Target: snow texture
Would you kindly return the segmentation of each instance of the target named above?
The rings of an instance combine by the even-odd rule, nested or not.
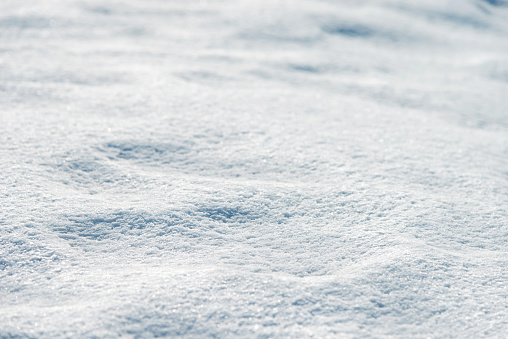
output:
[[[508,331],[508,6],[503,0],[371,0],[220,0],[194,1],[130,0],[1,0],[0,13],[0,338],[230,337],[411,338],[504,338]]]

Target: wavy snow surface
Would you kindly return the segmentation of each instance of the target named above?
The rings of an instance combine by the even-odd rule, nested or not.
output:
[[[503,337],[508,333],[508,8],[505,1],[455,0],[444,1],[220,0],[197,1],[117,0],[2,0],[0,7],[0,332],[1,338],[227,337],[460,338]]]

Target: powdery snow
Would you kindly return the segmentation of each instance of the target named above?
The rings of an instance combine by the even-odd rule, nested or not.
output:
[[[350,338],[393,337],[504,337],[508,331],[508,98],[508,9],[504,1],[456,0],[449,1],[213,0],[206,1],[2,0],[0,10],[0,337],[92,338],[181,336],[190,337],[334,337]]]

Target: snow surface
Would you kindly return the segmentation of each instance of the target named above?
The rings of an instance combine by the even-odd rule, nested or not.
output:
[[[503,0],[340,1],[324,0],[219,0],[197,1],[127,0],[1,0],[0,13],[0,337],[94,338],[179,336],[212,337],[449,338],[506,337],[508,327],[508,8]]]

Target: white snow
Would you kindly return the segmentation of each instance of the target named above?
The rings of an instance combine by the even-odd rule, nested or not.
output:
[[[423,1],[241,0],[175,1],[151,0],[1,0],[0,13],[0,338],[226,337],[459,338],[504,337],[508,331],[508,5],[502,0],[427,0]]]

